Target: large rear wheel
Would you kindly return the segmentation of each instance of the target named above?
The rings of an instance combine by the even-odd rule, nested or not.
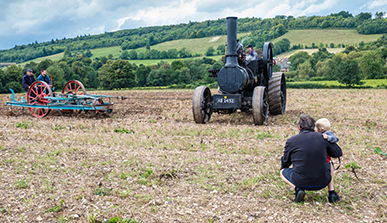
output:
[[[195,89],[195,90],[193,98],[193,103],[192,107],[194,119],[195,122],[199,124],[203,124],[209,121],[211,117],[212,113],[212,107],[211,103],[212,101],[211,92],[209,88],[205,86],[200,86]]]
[[[265,124],[267,119],[268,113],[267,94],[266,88],[262,86],[258,86],[254,88],[252,100],[252,109],[254,124],[257,125],[261,125]]]
[[[269,81],[268,91],[269,97],[269,110],[271,115],[275,115],[284,114],[286,109],[286,80],[283,72],[275,72],[272,77]]]
[[[53,93],[50,86],[45,82],[41,81],[34,81],[36,82],[32,83],[27,93],[27,103],[31,105],[46,105],[50,102],[49,101],[46,97],[53,97]],[[33,116],[41,118],[46,116],[50,113],[51,109],[43,108],[38,108],[30,107],[29,109],[31,113]]]
[[[273,46],[271,42],[265,42],[263,50],[263,67],[264,65],[263,73],[266,80],[270,80],[272,77],[272,72],[274,65],[273,61],[273,57],[272,50]]]

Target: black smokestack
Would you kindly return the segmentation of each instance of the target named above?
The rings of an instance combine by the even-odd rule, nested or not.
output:
[[[238,65],[237,58],[238,56],[236,51],[237,47],[237,17],[227,17],[227,47],[228,51],[226,55],[226,63],[225,67],[235,67],[235,65]]]

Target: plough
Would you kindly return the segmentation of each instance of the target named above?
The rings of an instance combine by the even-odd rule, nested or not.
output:
[[[11,111],[13,106],[21,107],[22,111],[27,107],[33,116],[40,118],[43,118],[49,114],[51,110],[61,110],[73,110],[77,112],[83,111],[86,113],[90,111],[111,113],[113,109],[113,103],[109,101],[111,98],[126,99],[125,97],[119,96],[95,95],[87,94],[84,85],[79,81],[73,80],[66,83],[62,90],[61,94],[55,95],[50,85],[42,81],[36,81],[32,83],[27,93],[27,100],[24,100],[22,96],[20,101],[16,101],[14,92],[11,88],[12,95],[10,95],[10,101],[6,102],[6,103]],[[103,99],[108,99],[108,102],[104,102]]]

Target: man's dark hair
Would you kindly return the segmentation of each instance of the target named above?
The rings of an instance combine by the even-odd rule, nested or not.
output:
[[[298,125],[300,126],[301,130],[307,130],[314,131],[315,125],[315,120],[311,117],[308,115],[301,115],[299,120]]]
[[[41,73],[42,72],[47,69],[41,69]]]

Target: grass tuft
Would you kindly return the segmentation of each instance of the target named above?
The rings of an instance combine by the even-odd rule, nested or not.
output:
[[[131,134],[135,133],[134,130],[130,129],[130,130],[123,128],[121,129],[114,129],[114,132],[120,133],[124,133]]]
[[[23,121],[21,122],[16,124],[16,127],[19,128],[26,129],[30,127],[31,127],[31,123],[29,122]]]
[[[61,211],[63,206],[64,201],[62,198],[60,201],[60,204],[54,207],[52,207],[44,211],[43,210],[43,214],[49,212],[57,212]]]
[[[93,192],[93,194],[100,196],[106,196],[110,194],[108,193],[112,190],[107,188],[103,189],[101,187],[97,187]]]
[[[119,217],[114,217],[106,221],[102,222],[103,223],[138,223],[139,221],[132,219],[123,219]]]
[[[373,149],[373,151],[374,153],[382,155],[387,156],[387,153],[384,153],[380,147],[377,147]]]
[[[16,180],[14,185],[16,185],[14,186],[18,189],[22,189],[29,188],[29,186],[28,181],[20,179],[18,180]]]

